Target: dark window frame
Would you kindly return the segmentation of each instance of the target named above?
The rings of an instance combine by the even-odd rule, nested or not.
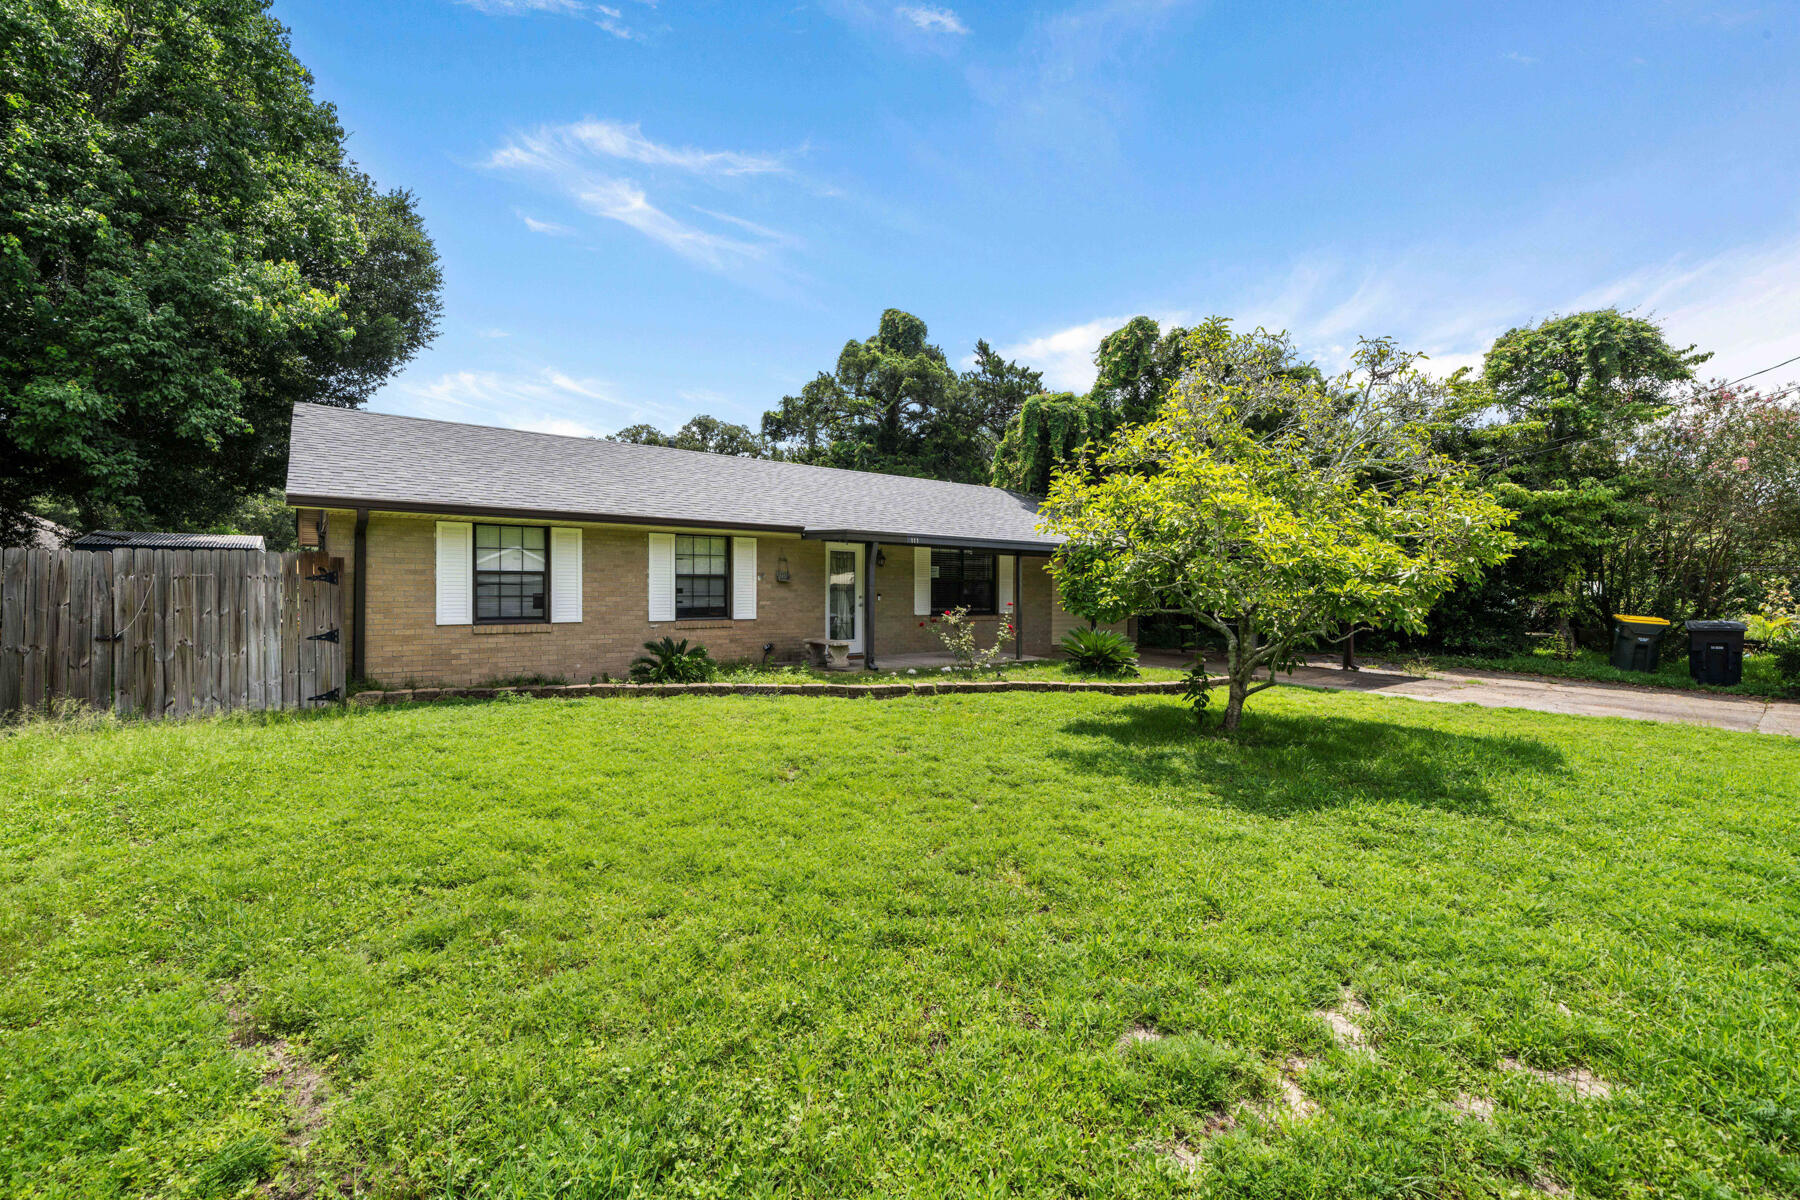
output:
[[[706,534],[676,534],[673,555],[673,587],[675,594],[675,620],[732,620],[733,592],[733,538],[728,535]],[[686,578],[723,579],[723,589],[720,605],[700,607],[691,605],[683,607],[681,599],[681,580],[685,577],[679,568],[681,556],[680,542],[684,538],[694,539],[699,538],[723,543],[724,571],[719,575],[686,573]],[[708,552],[707,558],[719,557]]]
[[[1000,607],[999,554],[984,551],[949,548],[931,548],[931,607],[934,612],[943,612],[966,605],[971,616],[998,616]],[[987,559],[989,570],[985,581],[990,596],[985,606],[968,603],[969,579],[965,564],[978,559]],[[941,594],[940,585],[950,583],[941,574],[940,556],[955,556],[958,563],[956,579],[956,598],[950,599]]]
[[[471,610],[475,624],[493,625],[512,624],[548,624],[551,619],[551,598],[552,576],[551,564],[552,542],[550,527],[496,522],[481,522],[472,524],[471,541]],[[483,569],[479,566],[480,538],[479,530],[484,527],[497,528],[540,529],[544,535],[543,558],[542,616],[480,616],[480,584],[483,575],[534,575],[540,572]]]

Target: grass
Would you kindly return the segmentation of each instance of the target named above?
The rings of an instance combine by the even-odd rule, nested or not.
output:
[[[447,704],[162,725],[28,728],[0,739],[0,1190],[8,1196],[213,1196],[334,1190],[380,1196],[1492,1196],[1563,1185],[1598,1196],[1794,1196],[1800,1181],[1800,752],[1788,739],[1281,688],[1255,699],[1240,742],[1197,737],[1177,700],[1041,693],[856,702],[742,697]],[[1336,1044],[1321,1016],[1346,987],[1365,1005],[1369,1055]],[[1591,1100],[1500,1064],[1509,1056],[1541,1068],[1587,1067],[1615,1089]],[[1316,1116],[1274,1117],[1289,1056]],[[1463,1096],[1494,1101],[1491,1121],[1457,1111]],[[306,1071],[324,1078],[323,1108],[304,1104]],[[1164,1037],[1117,1048],[1134,1026]]]
[[[1611,665],[1609,654],[1583,648],[1573,660],[1560,660],[1545,646],[1537,646],[1513,655],[1489,657],[1434,655],[1425,660],[1432,667],[1449,669],[1470,668],[1533,674],[1593,681],[1645,685],[1716,693],[1778,698],[1789,694],[1788,686],[1778,674],[1775,656],[1765,653],[1744,655],[1741,683],[1727,688],[1699,684],[1691,678],[1684,643],[1670,648],[1674,635],[1665,639],[1657,672],[1621,671]]]

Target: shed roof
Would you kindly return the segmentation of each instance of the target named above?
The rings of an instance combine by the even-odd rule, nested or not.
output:
[[[1048,555],[1061,540],[1037,532],[1037,498],[996,488],[789,463],[301,404],[294,407],[287,489],[290,505],[760,530],[818,537],[999,549]]]
[[[222,549],[264,551],[265,539],[260,535],[202,534],[138,531],[98,530],[83,534],[67,543],[70,549],[85,550],[109,550],[121,548],[164,549]]]

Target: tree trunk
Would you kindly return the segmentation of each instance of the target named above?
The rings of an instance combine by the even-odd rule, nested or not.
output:
[[[1229,682],[1228,698],[1223,717],[1222,730],[1227,733],[1235,733],[1239,728],[1246,696],[1246,689],[1243,683],[1234,677]]]

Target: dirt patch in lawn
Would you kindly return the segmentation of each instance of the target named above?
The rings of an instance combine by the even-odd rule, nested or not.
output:
[[[226,1000],[233,1045],[258,1052],[265,1060],[262,1085],[279,1089],[287,1101],[291,1115],[281,1140],[290,1162],[304,1163],[305,1153],[328,1118],[329,1085],[323,1073],[303,1058],[287,1039],[268,1035],[256,1029],[254,1023],[222,993],[221,998]],[[344,1190],[310,1173],[303,1165],[262,1184],[257,1194],[283,1200],[307,1200],[320,1195],[342,1195]]]
[[[1530,1066],[1513,1057],[1501,1059],[1500,1067],[1504,1070],[1527,1074],[1571,1093],[1579,1100],[1605,1099],[1611,1095],[1614,1085],[1598,1077],[1584,1067],[1573,1067],[1554,1071]]]
[[[1349,1050],[1372,1054],[1368,1038],[1364,1031],[1362,1023],[1369,1016],[1369,1009],[1347,987],[1341,990],[1338,1004],[1333,1009],[1319,1010],[1314,1013],[1328,1025],[1337,1044]]]
[[[1121,1054],[1127,1053],[1137,1044],[1161,1040],[1164,1035],[1150,1028],[1139,1026],[1133,1026],[1125,1031],[1115,1043],[1115,1051]]]

